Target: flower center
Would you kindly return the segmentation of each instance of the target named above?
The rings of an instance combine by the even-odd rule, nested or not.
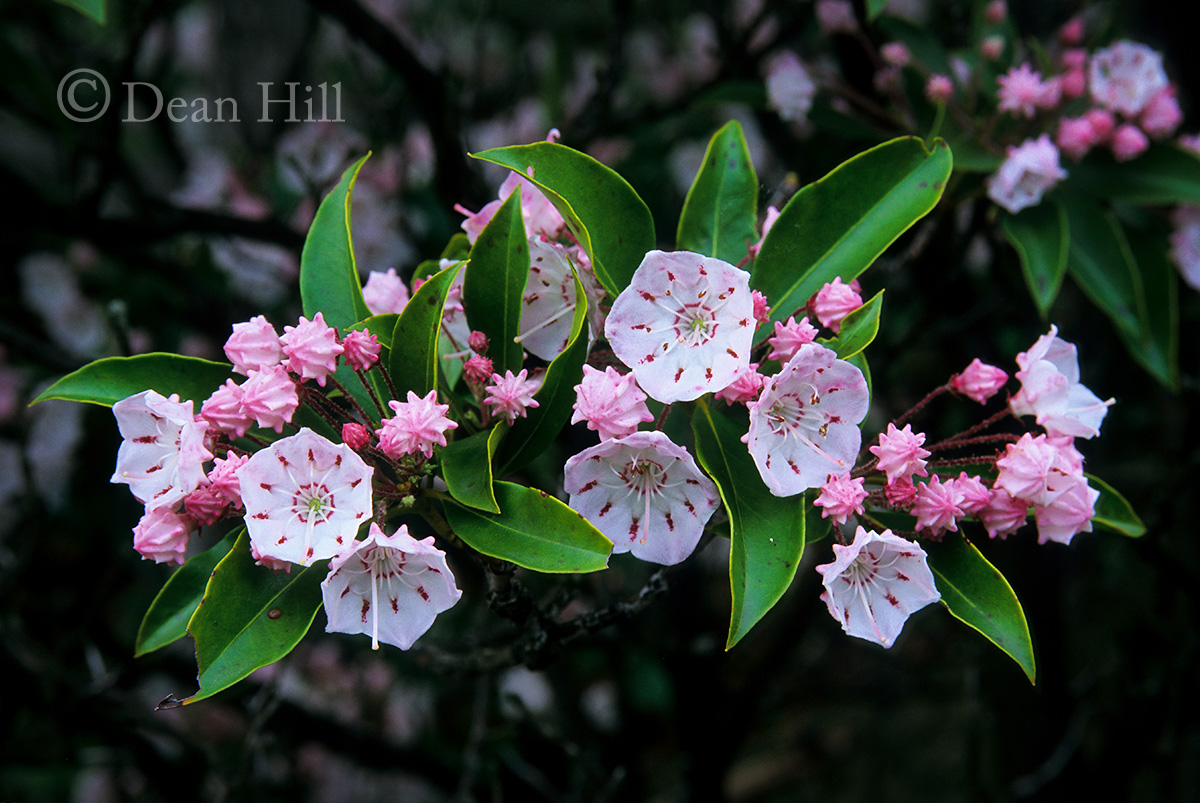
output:
[[[332,492],[323,484],[315,483],[310,483],[299,486],[293,495],[293,511],[302,523],[320,523],[328,520],[334,509],[334,501]]]

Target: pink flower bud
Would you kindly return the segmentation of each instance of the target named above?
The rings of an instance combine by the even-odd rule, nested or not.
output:
[[[490,345],[487,335],[481,331],[477,330],[472,330],[468,338],[468,347],[479,355],[486,355]]]
[[[1001,538],[1016,531],[1025,523],[1028,512],[1028,505],[1023,501],[1013,498],[1005,490],[992,489],[989,494],[989,504],[977,514],[991,538]]]
[[[1072,48],[1064,51],[1061,56],[1061,64],[1064,70],[1082,70],[1086,68],[1088,57],[1086,50],[1081,48]]]
[[[1117,161],[1122,162],[1130,160],[1144,152],[1149,147],[1149,141],[1145,134],[1136,126],[1132,124],[1123,124],[1113,132],[1110,147]]]
[[[885,62],[897,68],[902,68],[908,65],[911,59],[911,53],[905,44],[898,42],[890,42],[883,45],[880,49],[880,55]]]
[[[813,504],[822,508],[822,517],[831,519],[834,524],[839,526],[846,523],[851,515],[864,513],[863,501],[869,496],[864,486],[865,482],[863,478],[853,478],[847,473],[839,475],[830,475],[825,485],[821,487],[820,492]]]
[[[279,336],[275,329],[264,316],[259,315],[246,322],[234,324],[232,334],[225,344],[224,349],[226,355],[232,363],[236,372],[247,376],[253,371],[279,364],[284,356]]]
[[[885,497],[889,505],[898,508],[905,509],[910,508],[916,498],[917,490],[911,478],[904,477],[894,481],[886,482],[884,488]]]
[[[931,529],[930,536],[937,536],[946,531],[957,532],[957,520],[963,518],[965,514],[960,505],[962,499],[951,482],[941,483],[940,479],[935,473],[929,481],[918,486],[912,509],[913,514],[917,516],[916,530]]]
[[[402,312],[410,297],[408,289],[393,267],[386,272],[371,271],[366,282],[362,289],[363,298],[369,310],[375,315]]]
[[[990,490],[978,476],[971,476],[961,471],[959,477],[947,480],[945,484],[952,485],[959,499],[959,506],[966,515],[972,516],[976,515],[987,506],[990,500]]]
[[[714,394],[714,398],[724,400],[729,405],[736,403],[744,404],[756,400],[767,378],[757,372],[758,363],[751,363],[745,370],[741,371],[730,385]]]
[[[236,508],[242,508],[240,482],[237,476],[237,471],[249,460],[249,456],[231,453],[225,458],[216,458],[213,469],[208,474],[209,488],[223,498],[232,506]]]
[[[1093,130],[1093,141],[1096,143],[1104,142],[1110,135],[1115,127],[1115,119],[1112,113],[1106,110],[1098,109],[1092,109],[1084,114],[1083,119],[1087,120]]]
[[[144,559],[153,559],[156,563],[169,562],[183,564],[189,538],[195,527],[195,523],[187,516],[173,511],[169,508],[159,508],[145,513],[134,530],[134,547]]]
[[[210,526],[222,518],[228,506],[228,502],[224,497],[209,486],[201,486],[186,496],[183,501],[185,510],[189,516],[199,523]]]
[[[1058,34],[1059,40],[1065,45],[1074,47],[1080,45],[1083,41],[1085,33],[1085,28],[1083,19],[1079,16],[1075,16],[1069,20],[1059,29]]]
[[[1182,121],[1182,113],[1175,96],[1176,91],[1174,86],[1168,86],[1153,97],[1143,110],[1139,118],[1139,122],[1145,133],[1153,139],[1160,140],[1169,136],[1174,133]]]
[[[1005,45],[1005,39],[999,35],[986,37],[980,44],[980,52],[986,60],[993,62],[999,60],[1004,53]]]
[[[202,405],[200,416],[209,428],[227,434],[232,434],[241,438],[250,427],[252,419],[243,412],[242,401],[243,392],[241,386],[234,384],[232,380],[226,380],[225,384],[211,395]]]
[[[343,346],[337,342],[337,332],[325,323],[322,312],[317,312],[311,321],[302,316],[295,327],[285,326],[285,334],[279,339],[287,358],[285,365],[291,371],[303,379],[316,379],[321,387],[325,386],[327,376],[335,370],[337,357],[343,353]]]
[[[929,100],[934,103],[946,103],[953,97],[954,91],[953,81],[948,76],[941,74],[935,74],[929,77],[926,87],[926,95]]]
[[[289,423],[299,404],[298,392],[295,383],[283,367],[278,365],[270,368],[254,372],[242,386],[241,410],[244,416],[254,419],[260,427],[273,427],[277,433],[281,433],[284,425]]]
[[[753,308],[753,316],[758,323],[764,323],[768,321],[771,308],[768,306],[766,297],[760,291],[752,290]]]
[[[816,0],[815,11],[819,27],[822,33],[829,35],[835,33],[848,33],[852,34],[859,28],[852,4],[846,0]]]
[[[822,325],[837,333],[844,318],[863,304],[861,296],[847,285],[843,284],[840,277],[835,277],[834,281],[826,284],[817,292],[809,303],[809,309],[818,319]]]
[[[985,8],[984,13],[986,20],[993,25],[997,25],[1003,22],[1007,18],[1008,10],[1006,0],[992,0]]]
[[[367,448],[370,442],[370,432],[367,427],[359,423],[353,422],[349,422],[343,425],[341,433],[343,442],[351,448],[355,450],[361,450]]]
[[[376,335],[360,330],[355,330],[348,333],[342,340],[343,358],[348,365],[356,370],[363,371],[367,370],[377,362],[382,348]]]
[[[1000,368],[983,363],[976,357],[969,366],[962,372],[953,377],[950,384],[954,391],[979,403],[983,404],[1004,386],[1008,379],[1007,373]]]
[[[1087,87],[1087,77],[1086,72],[1082,69],[1072,69],[1060,76],[1058,80],[1061,93],[1064,98],[1071,99],[1081,97],[1086,93]]]
[[[467,360],[464,366],[464,375],[470,385],[478,386],[490,380],[494,370],[493,361],[476,353]]]

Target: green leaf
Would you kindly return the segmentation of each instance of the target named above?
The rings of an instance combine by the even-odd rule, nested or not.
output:
[[[1032,684],[1036,679],[1036,669],[1031,638],[1023,609],[1008,581],[973,545],[960,534],[947,533],[941,542],[922,541],[943,603],[953,616],[979,632],[1013,659],[1022,669]]]
[[[605,569],[613,543],[567,505],[542,491],[506,482],[497,482],[495,486],[496,498],[503,513],[497,515],[452,503],[445,505],[446,517],[456,535],[480,553],[536,571],[550,573],[581,573]]]
[[[888,4],[889,0],[866,0],[866,8],[868,21],[872,21],[880,15]]]
[[[720,410],[714,410],[701,400],[693,413],[692,424],[698,460],[717,485],[730,519],[731,541],[730,576],[732,597],[731,620],[726,649],[730,649],[778,602],[793,580],[805,545],[805,512],[808,502],[805,496],[782,498],[773,495],[764,484],[753,460],[740,438],[745,430]]]
[[[492,359],[495,372],[503,376],[508,369],[516,373],[521,369],[524,351],[518,340],[524,291],[530,277],[531,260],[519,192],[513,192],[481,232],[473,248],[464,273],[463,302],[470,328],[484,332],[491,342],[488,356]]]
[[[917,137],[904,137],[884,143],[845,162],[823,178],[801,189],[785,206],[764,241],[752,273],[751,286],[764,293],[773,307],[772,318],[759,329],[769,332],[775,321],[785,321],[826,283],[839,276],[847,283],[858,276],[899,236],[933,208],[941,196],[953,165],[947,144],[937,139],[931,152]]]
[[[353,325],[350,329],[365,331],[376,336],[379,343],[386,349],[390,349],[393,335],[399,315],[395,313],[386,313],[372,316]]]
[[[1059,291],[1067,269],[1070,240],[1070,231],[1066,211],[1061,203],[1054,199],[1046,199],[1041,204],[1022,210],[1018,215],[1005,215],[1002,224],[1004,235],[1017,251],[1030,293],[1041,316],[1045,319]]]
[[[500,466],[497,476],[503,476],[519,470],[545,451],[549,444],[556,439],[571,417],[575,396],[574,386],[581,382],[589,347],[587,333],[587,300],[580,280],[575,277],[576,304],[570,337],[567,346],[549,365],[544,376],[542,385],[534,397],[539,406],[527,409],[527,416],[516,420],[500,447],[495,464]]]
[[[541,142],[532,144],[491,149],[473,156],[511,169],[527,178],[541,190],[562,215],[591,260],[597,279],[614,295],[624,289],[646,253],[655,248],[656,240],[652,216],[645,203],[620,175],[588,156],[558,143]],[[527,167],[533,167],[533,176],[526,174]]]
[[[293,565],[291,574],[277,573],[255,564],[250,551],[248,534],[243,533],[227,556],[216,565],[199,604],[186,629],[196,643],[199,691],[182,703],[194,703],[228,688],[261,667],[274,663],[287,655],[307,632],[322,604],[320,585],[328,569],[323,563],[303,568]]]
[[[1146,532],[1146,527],[1138,516],[1130,503],[1117,491],[1108,484],[1093,475],[1087,474],[1086,478],[1091,486],[1101,493],[1095,505],[1095,514],[1092,519],[1093,524],[1107,530],[1131,537],[1142,537]]]
[[[501,512],[493,491],[492,458],[505,426],[500,424],[492,428],[452,442],[439,452],[443,478],[452,497],[463,505],[497,514]]]
[[[1118,162],[1109,156],[1098,153],[1072,169],[1069,180],[1073,188],[1104,198],[1153,205],[1200,204],[1200,156],[1188,149],[1172,144],[1162,144],[1153,146],[1140,156],[1127,162]]]
[[[115,402],[147,390],[153,390],[165,396],[178,393],[181,399],[199,403],[205,400],[228,379],[235,377],[229,364],[165,353],[151,353],[128,357],[112,357],[95,361],[63,377],[37,396],[30,404],[52,399],[60,399],[98,404],[111,407]]]
[[[343,330],[371,316],[363,298],[353,250],[350,215],[353,187],[360,169],[370,153],[345,171],[338,185],[322,200],[306,238],[301,257],[300,286],[304,315],[311,320],[319,311],[327,325]]]
[[[689,191],[683,207],[677,230],[677,248],[721,259],[737,266],[747,255],[749,246],[757,241],[757,211],[758,183],[741,126],[737,121],[730,121],[714,134],[708,146],[703,163]]]
[[[440,360],[438,342],[446,296],[463,263],[455,263],[426,280],[414,294],[398,317],[392,337],[392,350],[389,372],[401,400],[411,391],[422,397],[436,388]]]
[[[1126,230],[1128,242],[1139,270],[1145,296],[1146,318],[1140,353],[1142,361],[1152,367],[1149,371],[1174,391],[1180,387],[1179,360],[1180,320],[1179,315],[1178,290],[1179,273],[1168,254],[1166,232]]]
[[[187,634],[187,624],[202,600],[206,586],[214,568],[229,553],[239,535],[245,532],[245,527],[229,533],[219,542],[204,552],[190,558],[172,574],[151,604],[140,625],[135,644],[135,657],[139,657],[174,642]]]
[[[106,0],[56,0],[61,4],[76,10],[101,25],[106,25]]]
[[[863,351],[874,339],[878,333],[884,290],[880,291],[858,309],[852,312],[843,319],[838,336],[825,342],[826,346],[833,349],[839,358],[845,360]]]

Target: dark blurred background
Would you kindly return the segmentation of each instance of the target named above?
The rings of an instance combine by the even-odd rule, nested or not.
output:
[[[1200,302],[1181,284],[1181,389],[1173,393],[1145,373],[1069,279],[1048,320],[1038,318],[1017,265],[970,176],[861,278],[866,292],[888,287],[882,333],[869,350],[876,399],[868,426],[878,428],[976,357],[1005,368],[1053,322],[1079,348],[1084,384],[1115,401],[1099,438],[1084,445],[1089,470],[1125,493],[1149,528],[1141,540],[1101,532],[1080,534],[1071,546],[1038,546],[1030,528],[1002,543],[976,539],[1022,599],[1034,638],[1040,677],[1031,687],[1015,663],[937,606],[919,612],[891,651],[844,636],[818,599],[829,539],[812,545],[785,599],[730,653],[723,650],[730,608],[725,540],[667,572],[647,605],[618,624],[511,666],[480,668],[470,657],[512,628],[487,607],[483,574],[465,554],[449,553],[464,599],[408,654],[315,629],[288,658],[213,699],[181,709],[154,711],[159,700],[195,690],[195,658],[188,640],[134,661],[136,628],[170,569],[139,560],[129,543],[139,504],[108,482],[120,438],[108,409],[59,402],[25,405],[52,380],[100,356],[162,350],[217,358],[233,323],[264,313],[279,326],[299,315],[298,254],[317,202],[353,159],[373,150],[355,191],[354,230],[360,268],[410,273],[459,230],[454,203],[478,210],[503,179],[466,153],[545,138],[549,130],[621,172],[652,207],[662,247],[671,248],[680,206],[712,133],[729,118],[742,121],[759,175],[763,211],[856,153],[907,130],[851,120],[833,87],[873,94],[863,41],[820,33],[812,4],[755,0],[561,2],[110,0],[105,27],[56,2],[0,2],[0,283],[0,800],[808,801],[1200,800],[1198,579],[1194,518],[1200,466],[1196,426]],[[1186,115],[1184,131],[1197,130],[1195,48],[1181,26],[1152,7],[1028,4],[1011,10],[1024,37],[1045,37],[1078,10],[1099,29],[1162,47]],[[159,87],[167,99],[236,98],[240,122],[174,122],[154,112],[151,90],[116,91],[111,111],[89,124],[66,119],[54,99],[59,79],[76,68]],[[538,600],[561,599],[575,613],[637,595],[654,570],[624,555],[599,577],[520,577]],[[807,123],[786,122],[768,105],[763,79],[770,57],[785,48],[812,62],[820,88]],[[280,105],[262,122],[262,82],[280,99],[288,83],[339,85],[341,122],[288,122]],[[958,48],[970,42],[971,4],[904,2],[888,6]],[[949,435],[971,421],[969,403],[943,398],[919,416],[916,428]],[[870,26],[862,36],[876,45],[887,39]]]

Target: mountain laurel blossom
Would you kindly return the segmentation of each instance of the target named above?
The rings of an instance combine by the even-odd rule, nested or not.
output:
[[[1021,383],[1021,390],[1010,399],[1010,408],[1016,416],[1031,415],[1052,435],[1088,438],[1097,437],[1108,407],[1114,403],[1113,399],[1102,401],[1089,389],[1081,384],[1076,347],[1057,336],[1057,327],[1052,325],[1050,331],[1038,339],[1029,350],[1018,355],[1017,362],[1020,369],[1015,375]]]
[[[825,589],[821,596],[833,617],[848,635],[876,642],[887,648],[891,647],[911,614],[940,599],[925,553],[917,544],[896,536],[888,529],[880,533],[866,530],[860,526],[851,545],[834,544],[835,561],[815,568],[823,577]]]
[[[262,556],[307,566],[315,561],[333,557],[355,538],[359,528],[372,514],[372,469],[348,446],[331,442],[307,428],[302,428],[297,434],[280,440],[256,453],[238,470],[241,498],[246,510],[245,519],[251,542]]]
[[[1162,55],[1145,45],[1124,40],[1094,53],[1089,66],[1089,90],[1094,101],[1107,108],[1131,118],[1136,117],[1158,92],[1168,86],[1168,79],[1163,68]]]
[[[1014,215],[1025,208],[1036,205],[1041,202],[1043,194],[1068,175],[1060,165],[1058,150],[1047,134],[1043,134],[1036,139],[1025,140],[1018,146],[1009,146],[1005,160],[997,171],[987,179],[987,193],[990,199]]]
[[[852,468],[861,443],[861,432],[858,425],[866,415],[869,403],[869,393],[864,376],[858,368],[837,358],[835,351],[816,344],[807,344],[801,347],[781,371],[768,379],[758,400],[749,404],[749,429],[743,439],[768,489],[776,496],[790,496],[826,483],[829,476],[847,473]]]
[[[726,387],[748,366],[754,331],[753,304],[748,273],[721,260],[690,252],[655,251],[646,254],[627,287],[615,299],[605,324],[605,333],[617,357],[632,370],[639,385],[650,397],[665,403],[691,400]]]
[[[699,469],[686,449],[672,442],[663,432],[639,432],[620,438],[606,440],[569,458],[565,464],[564,481],[570,506],[613,542],[613,553],[631,552],[637,559],[672,566],[688,557],[696,547],[705,525],[721,501],[716,487]]]
[[[977,357],[963,371],[952,378],[950,384],[953,391],[969,398],[983,405],[1008,382],[1008,374],[1000,368],[982,363]]]
[[[424,398],[409,390],[406,402],[392,400],[387,403],[396,415],[383,421],[380,429],[376,430],[379,437],[379,448],[390,457],[396,459],[406,454],[421,452],[427,458],[432,457],[434,445],[447,445],[445,433],[458,427],[458,423],[445,416],[449,409],[449,404],[437,404],[437,390],[431,390]]]
[[[445,553],[435,547],[432,535],[419,541],[411,537],[405,524],[389,537],[373,521],[365,540],[352,542],[331,561],[329,574],[321,585],[323,603],[327,614],[326,632],[371,635],[373,650],[382,642],[406,650],[432,626],[437,615],[454,606],[462,595],[446,562]]]
[[[911,479],[912,475],[927,476],[926,463],[925,458],[930,456],[930,452],[922,447],[926,438],[925,433],[914,433],[909,423],[902,429],[897,429],[893,423],[889,422],[886,431],[879,434],[879,444],[869,447],[869,451],[876,456],[878,469],[886,473],[888,484],[894,483],[899,479]]]
[[[134,496],[145,505],[147,511],[173,507],[203,482],[205,476],[204,463],[214,457],[205,445],[205,425],[196,421],[193,401],[180,401],[177,393],[166,398],[152,389],[115,402],[112,408],[123,441],[118,451],[116,468],[110,482],[128,485]]]
[[[636,431],[639,423],[652,421],[653,417],[646,404],[646,395],[637,385],[633,374],[622,375],[610,366],[603,371],[585,364],[583,368],[583,380],[573,388],[577,394],[571,424],[586,420],[587,428],[598,432],[602,440],[629,435]]]

